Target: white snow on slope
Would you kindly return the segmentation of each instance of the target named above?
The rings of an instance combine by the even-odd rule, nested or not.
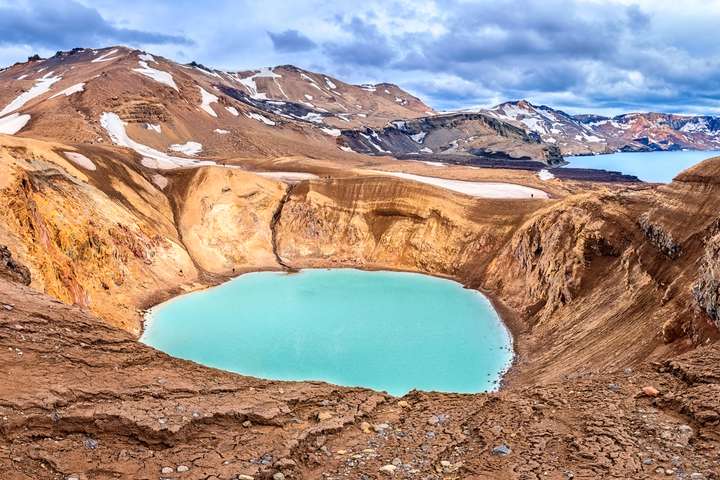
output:
[[[555,178],[555,177],[556,176],[546,169],[541,169],[537,174],[540,179],[540,180],[545,181],[551,180]]]
[[[29,114],[14,113],[10,115],[2,118],[0,118],[0,133],[4,134],[13,135],[22,129],[27,123],[31,118]]]
[[[139,60],[141,60],[147,62],[155,62],[157,63],[153,56],[149,54],[145,53],[143,53],[138,55]]]
[[[410,139],[411,138],[417,143],[421,144],[428,133],[423,131],[419,133],[410,135]]]
[[[282,76],[275,73],[270,67],[263,67],[252,75],[244,78],[239,78],[236,74],[233,78],[243,85],[249,90],[252,99],[266,100],[267,98],[266,93],[258,93],[258,88],[255,82],[255,78],[274,78],[272,79],[282,78]]]
[[[194,156],[201,152],[203,148],[202,144],[193,141],[189,141],[183,144],[172,144],[170,147],[171,150],[181,153],[183,153],[189,156]]]
[[[22,107],[29,101],[49,91],[52,85],[61,80],[62,76],[52,76],[53,72],[50,72],[45,75],[36,81],[34,85],[27,91],[21,94],[0,111],[0,117],[12,112]]]
[[[229,133],[231,133],[227,130],[217,128],[213,130],[215,131],[214,132],[218,134],[224,135]]]
[[[330,89],[337,89],[337,87],[328,77],[324,77],[326,84]]]
[[[327,128],[323,127],[322,129],[321,127],[321,131],[328,135],[332,136],[337,137],[341,135],[341,131],[339,129],[331,128]]]
[[[113,59],[117,57],[107,58],[114,54],[119,50],[115,49],[114,49],[108,52],[107,52],[101,56],[96,58],[91,61],[91,63],[95,63],[113,60]]]
[[[238,111],[235,107],[229,106],[224,108],[234,116],[239,116],[239,112]]]
[[[218,116],[212,108],[210,104],[218,101],[218,97],[215,95],[208,92],[204,89],[198,85],[201,95],[201,108],[205,111],[210,115],[214,117]]]
[[[263,123],[267,125],[272,126],[276,125],[276,123],[275,122],[260,114],[258,114],[254,112],[250,112],[245,114],[247,117]]]
[[[88,158],[82,154],[75,152],[64,152],[64,155],[72,162],[79,166],[88,170],[95,171],[97,166]]]
[[[83,82],[71,86],[51,96],[50,99],[52,99],[62,95],[69,96],[75,93],[83,92],[84,90],[85,83]]]
[[[19,81],[25,79],[28,75],[29,74],[24,74],[20,76],[15,79]]]
[[[150,130],[154,131],[159,134],[161,134],[161,125],[159,124],[153,124],[147,123],[146,126],[147,129]]]
[[[319,177],[314,174],[302,172],[277,172],[275,171],[271,172],[251,172],[263,177],[279,180],[287,183],[296,183],[300,181],[314,179]]]
[[[215,163],[211,161],[203,161],[171,156],[130,139],[125,128],[126,123],[122,121],[117,114],[109,112],[104,112],[100,118],[100,124],[107,132],[111,139],[115,144],[129,148],[135,151],[144,157],[142,164],[149,168],[168,169],[208,165],[214,165]]]
[[[171,74],[167,72],[159,70],[153,68],[148,66],[147,62],[143,61],[139,61],[140,68],[131,69],[134,71],[150,78],[158,82],[166,85],[178,91],[177,85],[175,83]]]
[[[375,174],[387,175],[414,181],[424,183],[480,198],[503,198],[507,199],[520,198],[549,198],[547,193],[541,190],[516,184],[496,182],[478,182],[454,180],[435,177],[430,177],[417,175],[401,172],[392,172],[372,170],[367,170]]]

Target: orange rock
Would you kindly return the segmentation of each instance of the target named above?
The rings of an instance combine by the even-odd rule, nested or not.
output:
[[[659,395],[659,391],[654,387],[652,386],[644,386],[642,390],[643,394],[650,397],[655,397]]]

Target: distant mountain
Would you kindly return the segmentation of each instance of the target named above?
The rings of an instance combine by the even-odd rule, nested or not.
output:
[[[597,135],[605,139],[610,151],[645,151],[690,149],[697,150],[711,150],[720,149],[720,117],[704,116],[691,116],[657,113],[631,113],[610,118],[584,115],[574,117],[580,122],[592,129]]]
[[[539,135],[543,142],[558,147],[563,155],[598,153],[605,153],[609,150],[605,138],[600,136],[589,126],[562,111],[545,106],[536,106],[526,101],[522,100],[515,102],[507,102],[490,109],[486,113],[500,119],[517,125]]]
[[[502,158],[518,160],[533,160],[553,165],[562,163],[563,159],[557,147],[543,142],[539,135],[488,114],[479,112],[468,113],[443,114],[408,120],[397,120],[380,129],[368,128],[342,131],[342,139],[353,151],[376,155],[390,154],[405,157],[413,155],[431,157],[442,160],[443,156],[454,155],[463,155],[487,158]]]
[[[576,155],[617,152],[622,151],[655,151],[689,149],[702,150],[720,149],[720,117],[702,116],[690,116],[656,113],[631,113],[610,118],[596,115],[573,115],[545,106],[537,106],[522,100],[513,102],[506,102],[486,111],[489,114],[522,127],[539,135],[544,142],[558,146],[563,155]]]

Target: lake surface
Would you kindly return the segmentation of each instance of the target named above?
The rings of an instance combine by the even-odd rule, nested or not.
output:
[[[720,156],[720,151],[673,151],[671,152],[645,152],[619,153],[591,156],[570,156],[564,158],[570,163],[568,167],[601,169],[621,172],[625,174],[634,175],[645,182],[670,183],[674,177],[682,171],[706,159],[716,156]]]
[[[435,391],[470,393],[497,389],[500,377],[512,361],[512,338],[486,297],[455,282],[425,275],[397,272],[369,272],[352,269],[310,269],[294,274],[263,272],[247,274],[214,288],[181,296],[153,308],[149,314],[141,341],[171,355],[214,367],[256,377],[281,380],[321,380],[345,386],[363,386],[400,396],[412,389]]]

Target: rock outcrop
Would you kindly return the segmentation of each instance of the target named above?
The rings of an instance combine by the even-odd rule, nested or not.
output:
[[[13,259],[10,251],[5,245],[0,245],[0,277],[4,278],[7,280],[17,282],[26,285],[30,285],[31,281],[31,275],[29,269],[25,266]]]

